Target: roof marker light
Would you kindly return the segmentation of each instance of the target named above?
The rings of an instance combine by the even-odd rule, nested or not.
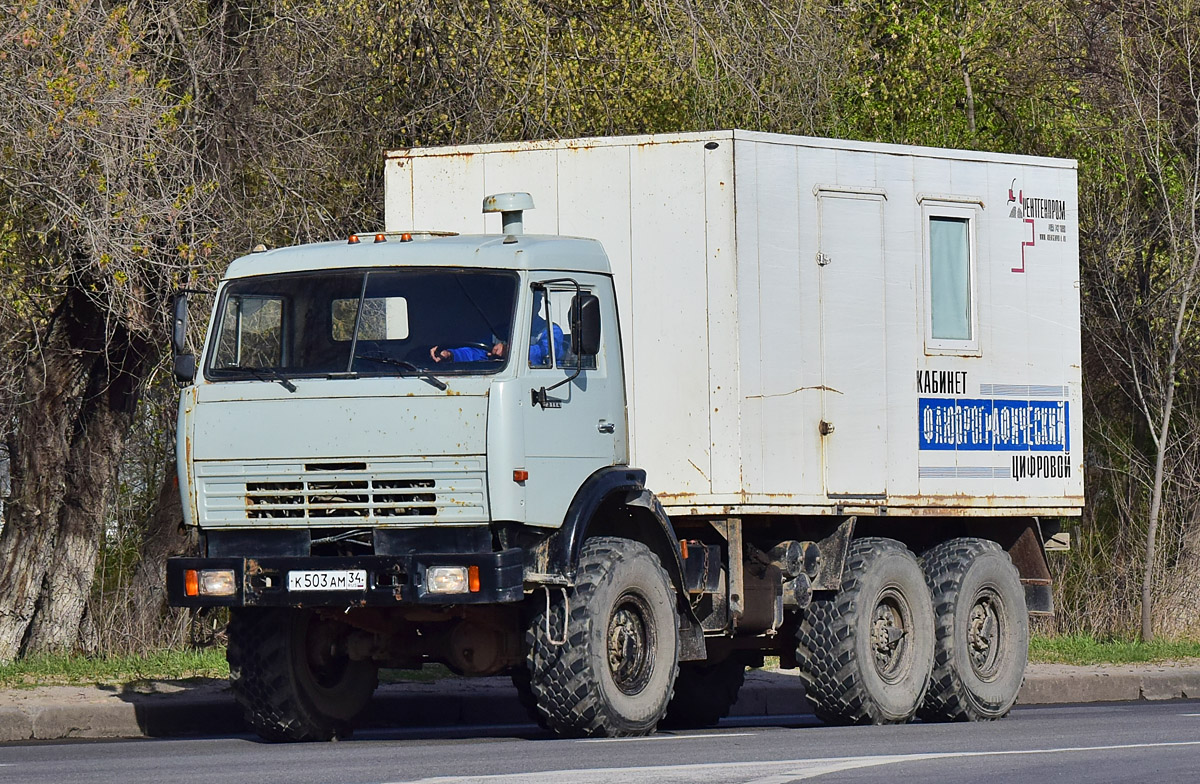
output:
[[[402,233],[400,237],[400,242],[411,242],[413,238],[410,233]]]
[[[348,244],[357,244],[360,242],[360,238],[355,234],[350,235],[348,240]]]
[[[374,238],[374,243],[379,243],[386,242],[387,240],[386,234],[382,233],[377,233]]]

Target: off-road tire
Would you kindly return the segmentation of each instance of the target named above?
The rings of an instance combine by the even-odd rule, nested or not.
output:
[[[700,662],[685,662],[680,664],[672,698],[661,726],[672,729],[694,729],[716,726],[719,720],[728,716],[732,705],[736,703],[739,691],[744,683],[746,668],[743,660],[735,655],[715,664]]]
[[[832,724],[880,724],[903,723],[913,717],[925,694],[933,661],[934,621],[929,591],[915,556],[901,543],[887,538],[863,538],[851,542],[840,591],[830,597],[816,598],[803,613],[797,632],[797,658],[808,697],[818,718]]]
[[[227,656],[232,691],[244,710],[247,721],[262,738],[273,741],[323,741],[349,734],[352,721],[368,703],[377,683],[377,669],[371,662],[355,661],[335,654],[316,667],[311,649],[316,646],[330,650],[339,632],[337,624],[320,620],[314,611],[288,608],[233,608],[229,625]]]
[[[1027,610],[1019,574],[1006,552],[996,542],[974,538],[957,538],[938,545],[922,554],[921,563],[932,595],[936,627],[934,665],[929,689],[917,716],[926,721],[975,721],[1000,719],[1007,714],[1015,702],[1023,679],[1028,649],[1029,626]]]
[[[565,632],[563,592],[550,588],[549,618],[543,593],[531,597],[533,609],[526,638],[530,690],[543,725],[563,736],[634,737],[652,733],[667,709],[678,668],[679,637],[676,595],[668,575],[655,554],[642,543],[612,536],[588,539],[581,550],[575,584],[566,591],[567,621]]]

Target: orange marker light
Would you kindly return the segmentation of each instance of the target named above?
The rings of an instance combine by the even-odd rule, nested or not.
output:
[[[348,240],[348,244],[357,244],[361,241],[357,235],[350,235]]]
[[[198,570],[185,570],[185,594],[188,596],[198,596],[199,591]]]
[[[528,480],[529,476],[529,471],[521,469],[517,469],[513,471],[513,482],[523,482]]]
[[[468,566],[468,587],[470,592],[474,593],[479,592],[481,588],[479,566]]]
[[[377,243],[386,242],[387,240],[386,234],[382,233],[378,233],[375,235],[374,242]]]
[[[402,233],[400,237],[400,242],[408,242],[412,241],[412,235],[409,233]]]
[[[680,540],[680,546],[681,556],[683,560],[687,560],[689,556],[688,551],[688,545],[687,540]]]

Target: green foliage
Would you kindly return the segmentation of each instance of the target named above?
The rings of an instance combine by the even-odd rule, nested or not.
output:
[[[1067,140],[1074,135],[1077,86],[1059,66],[1066,42],[1059,38],[1060,11],[1046,4],[1020,0],[861,0],[847,3],[837,17],[850,61],[845,82],[838,88],[833,134],[880,141],[1025,153],[1063,154],[1072,148]]]

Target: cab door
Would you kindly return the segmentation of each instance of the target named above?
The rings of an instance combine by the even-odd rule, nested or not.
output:
[[[513,359],[521,364],[525,390],[521,405],[528,477],[525,481],[526,520],[532,524],[559,525],[579,486],[599,468],[628,463],[628,437],[619,331],[611,279],[598,274],[546,274],[533,277],[522,329],[529,340],[522,355]],[[600,351],[595,357],[580,357],[571,327],[570,306],[576,294],[593,294],[599,299],[601,319]]]

